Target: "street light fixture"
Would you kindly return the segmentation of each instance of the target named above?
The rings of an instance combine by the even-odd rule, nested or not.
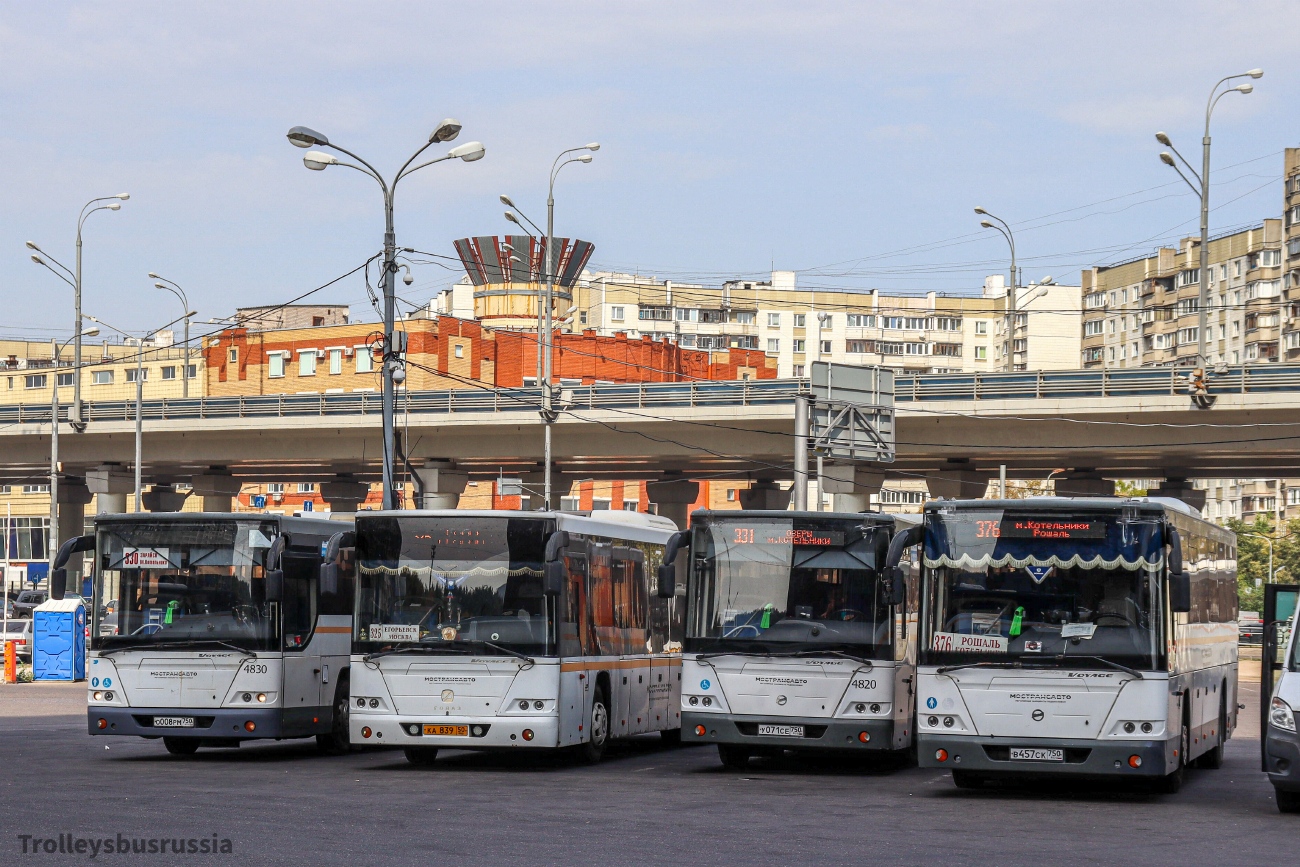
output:
[[[182,383],[183,398],[189,398],[189,383],[190,353],[189,328],[192,314],[188,312],[183,321],[183,350]],[[153,272],[149,272],[148,276],[156,281],[153,286],[170,292],[180,300],[184,311],[190,311],[188,300],[183,288],[176,283]]]
[[[77,223],[75,272],[63,265],[31,241],[26,241],[26,247],[42,255],[32,255],[33,262],[47,268],[74,288],[74,367],[80,369],[82,354],[82,271],[83,227],[90,214],[100,210],[119,211],[122,202],[130,199],[129,193],[120,193],[115,195],[95,198],[86,203],[81,210]],[[79,375],[74,381],[74,402],[71,422],[75,431],[82,431],[85,426],[82,415],[81,384]],[[58,266],[64,273],[57,271],[47,263],[46,259]],[[63,276],[65,272],[71,279]]]
[[[1006,356],[1006,368],[1008,372],[1014,371],[1014,320],[1016,309],[1016,286],[1017,280],[1016,253],[1014,237],[1009,225],[1003,220],[981,207],[974,207],[975,213],[989,218],[980,222],[980,227],[998,230],[1004,237],[1010,246],[1010,280],[1008,286],[1004,329],[1006,338],[1005,348]]]
[[[1222,78],[1211,90],[1206,109],[1203,139],[1202,167],[1199,174],[1174,146],[1168,135],[1160,131],[1155,136],[1159,143],[1169,148],[1197,182],[1196,186],[1185,176],[1168,152],[1159,154],[1161,161],[1175,170],[1200,198],[1200,262],[1199,273],[1197,362],[1204,367],[1208,362],[1207,354],[1208,308],[1210,303],[1208,274],[1209,270],[1208,231],[1211,139],[1209,130],[1212,113],[1220,98],[1231,92],[1249,94],[1254,90],[1253,85],[1247,82],[1220,90],[1226,82],[1242,78],[1260,79],[1264,74],[1262,69],[1256,68],[1247,72]]]
[[[583,153],[574,158],[568,155],[585,151],[598,151],[600,146],[597,141],[582,146],[564,150],[554,159],[549,178],[547,206],[547,230],[544,236],[544,268],[546,281],[543,312],[539,315],[539,353],[542,357],[541,383],[542,391],[542,406],[541,415],[544,426],[544,509],[550,509],[552,502],[552,425],[557,414],[553,411],[552,370],[554,268],[554,185],[559,172],[570,163],[590,163],[593,159],[590,153]],[[522,214],[507,195],[500,195],[501,202]],[[506,212],[507,220],[522,226],[512,212]]]
[[[332,165],[344,166],[367,174],[380,185],[384,200],[385,224],[383,259],[384,329],[384,347],[382,413],[383,437],[383,509],[400,509],[401,500],[396,489],[394,423],[396,373],[401,367],[394,325],[396,302],[394,279],[397,270],[394,222],[394,198],[397,185],[404,177],[435,163],[455,159],[471,162],[481,159],[486,153],[481,142],[471,142],[452,148],[443,156],[415,165],[415,161],[433,144],[454,141],[461,129],[460,122],[449,117],[440,122],[422,146],[407,160],[388,183],[370,163],[356,154],[330,141],[324,134],[303,126],[295,126],[286,133],[290,143],[299,148],[329,148],[355,160],[359,165],[342,161],[335,155],[319,150],[310,150],[304,157],[304,164],[309,170],[320,171]]]
[[[53,359],[53,375],[51,403],[51,447],[49,492],[50,496],[50,525],[48,535],[48,556],[52,568],[60,544],[58,521],[59,451],[59,421],[60,407],[58,394],[59,384],[59,367],[62,351],[73,341],[80,337],[96,337],[99,333],[99,327],[91,326],[81,330],[55,348]],[[74,364],[73,377],[75,382],[79,379],[80,371]],[[50,575],[52,581],[54,574],[51,570]]]

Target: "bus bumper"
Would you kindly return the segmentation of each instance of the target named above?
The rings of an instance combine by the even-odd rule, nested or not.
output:
[[[214,708],[150,708],[91,706],[87,713],[89,735],[103,735],[238,740],[248,740],[299,736],[299,733],[286,733],[283,723],[284,710],[276,708],[250,708],[246,709]],[[155,717],[192,717],[195,721],[195,727],[157,727],[153,725]]]
[[[1103,742],[1087,739],[1021,739],[964,735],[938,735],[917,733],[918,767],[1014,775],[1067,775],[1109,777],[1160,778],[1176,769],[1176,740],[1133,740],[1121,742]],[[1012,746],[1064,750],[1064,761],[1026,761],[1009,759]],[[1140,761],[1139,767],[1133,767],[1129,760],[1136,756]]]
[[[1271,782],[1275,788],[1284,791],[1300,791],[1300,734],[1281,730],[1271,725],[1267,725],[1265,752],[1265,769]]]
[[[447,749],[465,749],[556,748],[559,744],[559,724],[558,717],[518,715],[485,717],[425,716],[393,713],[367,714],[354,709],[349,714],[350,740],[353,745],[387,746],[407,748],[420,747]],[[423,735],[425,724],[443,726],[465,726],[466,735]]]
[[[843,720],[839,719],[759,716],[693,712],[683,710],[681,717],[682,743],[712,743],[793,749],[841,749],[882,751],[894,749],[894,723],[892,719]],[[804,727],[804,737],[758,735],[758,727],[763,724]]]

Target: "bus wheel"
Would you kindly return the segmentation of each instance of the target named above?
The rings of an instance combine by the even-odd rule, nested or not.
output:
[[[588,741],[578,748],[578,753],[581,760],[588,764],[595,764],[601,761],[607,745],[609,736],[609,719],[607,701],[603,686],[598,685],[593,696],[591,713],[588,722]]]
[[[165,747],[170,754],[177,755],[191,755],[196,752],[200,744],[199,739],[191,738],[163,737],[162,739]]]
[[[1300,792],[1277,790],[1275,789],[1276,802],[1279,813],[1300,813]]]
[[[317,746],[323,752],[330,754],[343,754],[349,752],[351,748],[349,732],[349,694],[347,680],[340,681],[336,690],[330,733],[316,735]]]
[[[720,760],[724,767],[733,770],[745,770],[748,766],[751,754],[749,750],[741,746],[726,744],[719,744],[718,748]]]
[[[430,747],[414,747],[404,749],[404,753],[407,760],[412,764],[418,766],[432,766],[435,762],[438,752],[438,748]]]
[[[952,779],[955,786],[962,789],[979,789],[983,787],[987,779],[980,775],[969,771],[959,770],[952,770]]]

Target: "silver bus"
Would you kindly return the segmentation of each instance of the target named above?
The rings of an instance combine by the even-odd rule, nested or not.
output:
[[[894,516],[875,514],[768,511],[695,511],[691,533],[681,544],[689,553],[685,575],[686,638],[683,656],[682,723],[686,742],[716,744],[723,765],[742,769],[754,755],[775,755],[787,750],[907,751],[914,736],[913,670],[916,662],[915,591],[909,608],[904,577],[884,576],[882,569],[896,524]],[[672,582],[660,581],[661,590],[672,592]]]
[[[1024,500],[934,501],[924,509],[920,663],[918,670],[918,759],[922,767],[951,769],[955,785],[969,788],[1009,775],[1081,775],[1128,780],[1171,793],[1180,787],[1186,766],[1218,768],[1237,719],[1236,537],[1176,499],[1033,498]]]
[[[193,754],[201,745],[234,746],[245,740],[315,737],[323,750],[347,749],[348,670],[353,600],[351,571],[337,563],[322,571],[327,556],[336,557],[352,526],[348,523],[253,513],[142,513],[98,516],[94,534],[66,542],[55,564],[61,568],[77,551],[95,551],[87,666],[89,735],[159,738],[172,754]],[[63,587],[62,574],[56,572],[52,587]]]
[[[652,583],[676,526],[666,518],[621,511],[595,511],[590,513],[450,510],[363,513],[357,517],[356,548],[358,583],[352,651],[352,743],[401,747],[411,764],[432,764],[441,750],[546,749],[570,748],[586,761],[598,762],[610,740],[654,731],[673,741],[679,735],[680,621],[670,601],[658,598]]]

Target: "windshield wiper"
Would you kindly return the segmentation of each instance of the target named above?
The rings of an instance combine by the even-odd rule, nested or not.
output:
[[[869,666],[873,664],[870,659],[840,650],[807,648],[796,650],[776,652],[767,650],[747,649],[723,650],[704,653],[697,656],[696,660],[705,660],[729,655],[762,657],[767,658],[796,658],[825,655],[842,657]]]
[[[481,647],[495,651],[502,655],[513,657],[524,661],[531,665],[535,665],[535,659],[524,654],[487,641],[459,639],[450,641],[426,642],[422,641],[418,644],[409,644],[368,654],[364,658],[364,662],[390,655],[404,653],[415,653],[436,654],[446,652],[465,654]]]
[[[983,661],[939,667],[936,671],[937,674],[944,674],[954,671],[974,668],[1025,669],[1041,669],[1051,667],[1044,665],[1027,665],[1022,662],[1001,662]]]
[[[252,658],[257,658],[256,653],[232,643],[215,639],[204,639],[200,640],[152,643],[143,643],[111,648],[100,652],[101,657],[123,651],[136,650],[152,650],[156,649],[171,650],[214,645],[230,649]]]
[[[1076,655],[1062,654],[1055,657],[1056,661],[1060,662],[1076,660],[1089,660],[1097,662],[1112,668],[1129,674],[1138,679],[1143,679],[1142,673],[1135,669],[1102,657],[1093,655]]]

